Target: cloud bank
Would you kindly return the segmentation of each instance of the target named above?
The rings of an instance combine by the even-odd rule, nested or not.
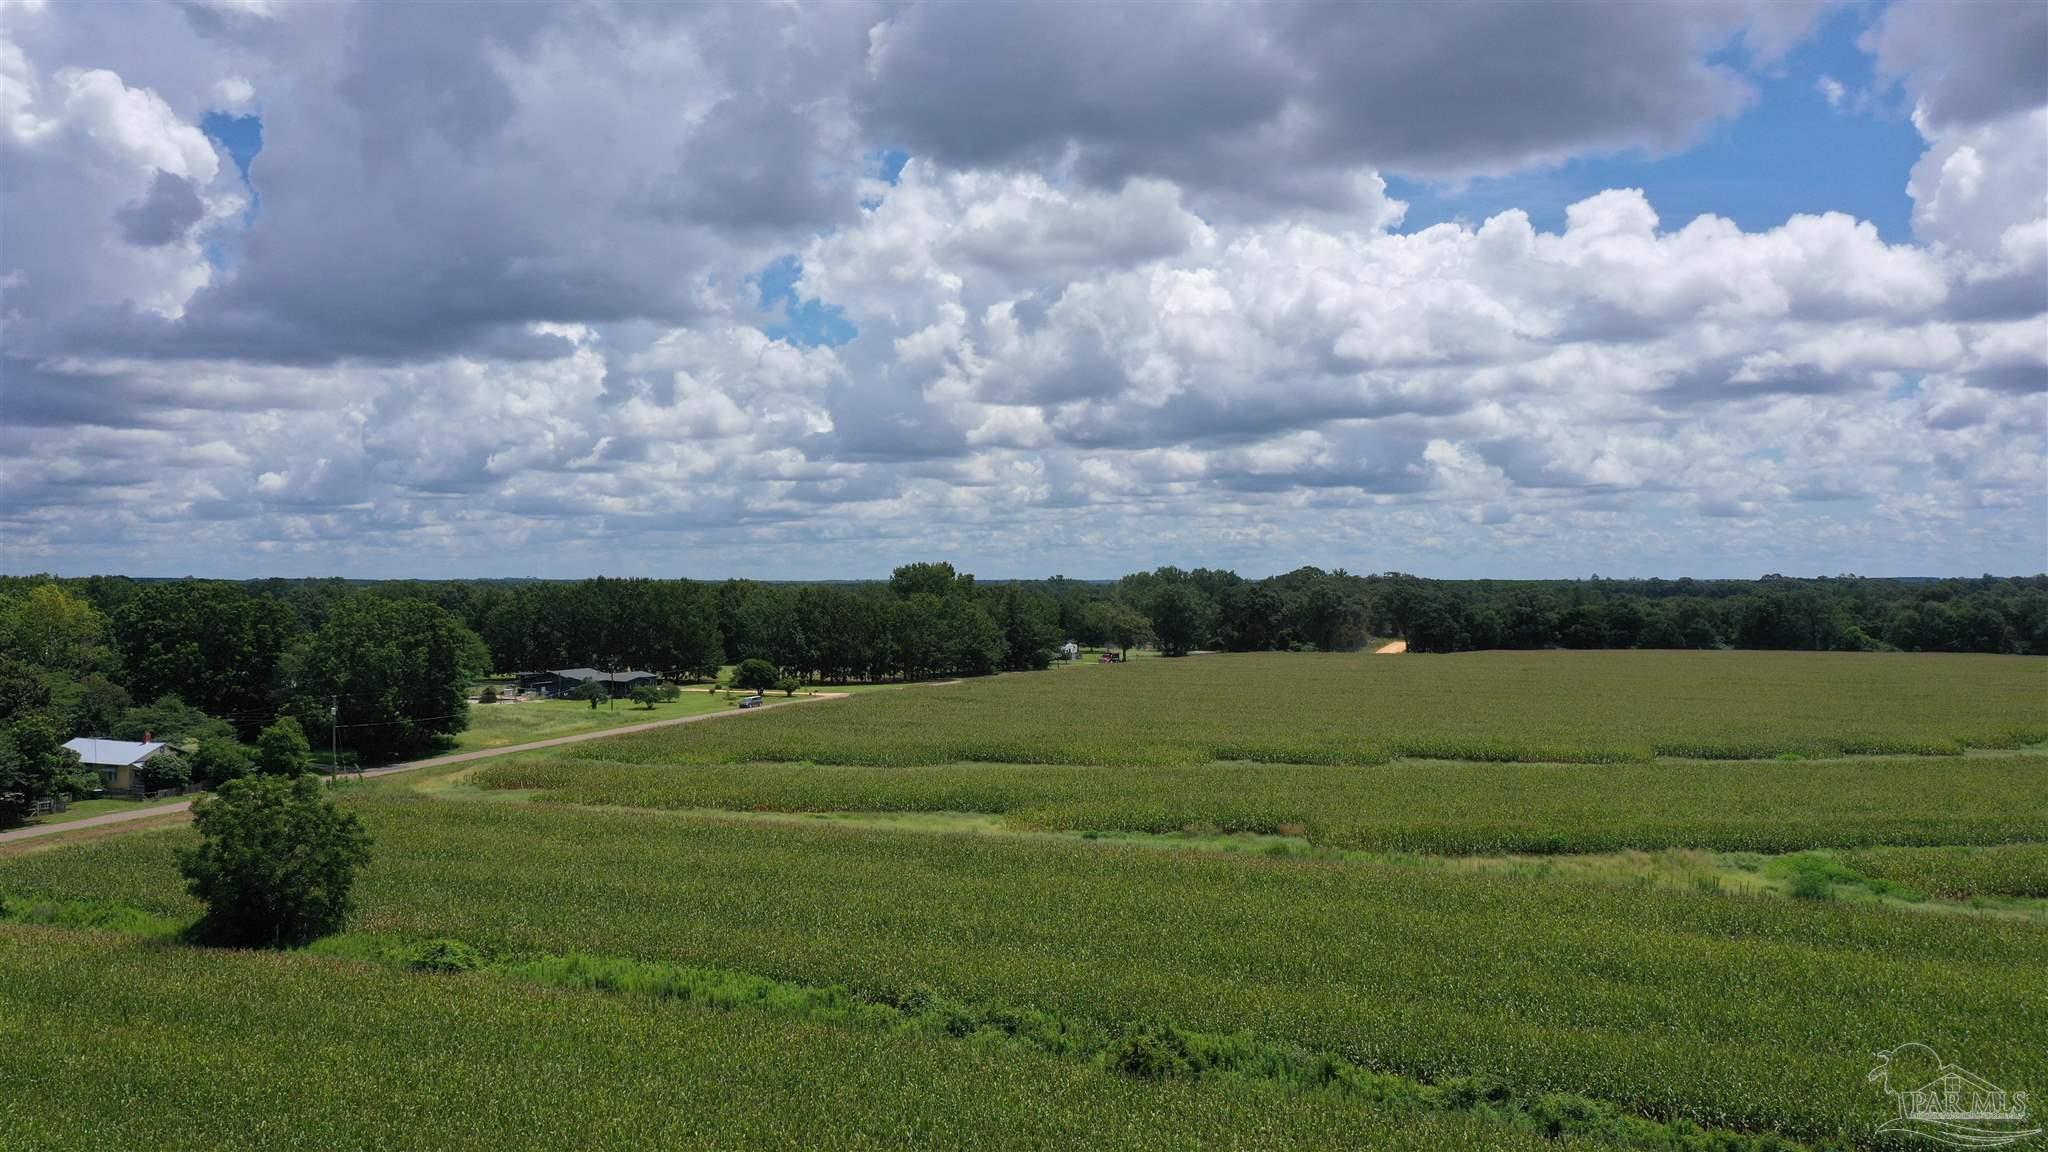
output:
[[[2039,571],[2048,553],[2048,19],[2039,5],[1900,3],[1873,13],[1715,5],[1196,6],[902,6],[6,5],[0,21],[0,563],[13,570],[398,575],[867,575],[912,556],[951,556],[992,575],[1109,575],[1166,561],[1272,571],[1307,563],[1455,575]],[[1849,111],[1833,74],[1795,84],[1848,114],[1908,116],[1925,149],[1899,186],[1912,205],[1910,237],[1834,212],[1747,229],[1717,215],[1665,220],[1643,190],[1617,186],[1574,202],[1553,225],[1524,210],[1412,229],[1389,183],[1540,174],[1582,156],[1676,156],[1738,117],[1770,115],[1763,92],[1833,20],[1852,19],[1878,109]],[[215,123],[233,115],[261,120],[253,161]]]

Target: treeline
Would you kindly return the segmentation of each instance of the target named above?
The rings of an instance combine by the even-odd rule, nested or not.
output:
[[[376,761],[428,750],[466,725],[469,687],[489,669],[489,652],[459,618],[427,598],[325,582],[280,596],[275,586],[194,580],[140,582],[114,578],[62,581],[37,578],[0,578],[0,822],[21,819],[40,798],[87,795],[99,784],[62,745],[77,736],[165,742],[174,750],[144,763],[141,783],[153,790],[193,781],[210,784],[257,769],[292,774],[304,768],[310,743]]]

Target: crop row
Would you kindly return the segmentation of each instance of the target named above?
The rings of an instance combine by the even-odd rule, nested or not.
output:
[[[1955,754],[1965,746],[2007,748],[2048,738],[2048,661],[2016,657],[1829,653],[1600,651],[1475,653],[1444,657],[1277,654],[1218,655],[1033,674],[864,696],[823,707],[781,710],[743,723],[693,726],[603,741],[585,751],[592,758],[696,764],[795,761],[851,765],[914,765],[985,762],[1114,766],[1199,764],[1219,760],[1362,766],[1404,756],[1481,761],[1628,762],[1661,756],[1728,759],[1894,753]]]
[[[1925,894],[1952,899],[1967,899],[1982,896],[2048,897],[2048,842],[1985,847],[1873,848],[1843,854],[1843,862],[1865,876],[1895,883]]]
[[[1091,1147],[1122,1148],[1364,1146],[1423,1151],[1447,1147],[1526,1152],[1556,1147],[1541,1138],[1476,1118],[1373,1110],[1368,1103],[1240,1080],[1153,1086],[1041,1054],[666,1002],[571,994],[499,980],[417,975],[303,954],[269,955],[154,946],[113,936],[0,923],[0,1133],[9,1149],[318,1149]]]
[[[1187,830],[1297,834],[1331,847],[1447,854],[1590,852],[1678,847],[1773,852],[1822,847],[1989,844],[2048,839],[2048,758],[2029,756],[1800,762],[1680,762],[1606,765],[1490,764],[1413,761],[1366,767],[1232,764],[1117,768],[981,764],[887,768],[778,764],[738,766],[638,765],[559,752],[532,754],[487,767],[474,778],[489,788],[542,790],[542,798],[578,804],[805,812],[970,812],[999,814],[1017,828],[1163,833]]]
[[[1869,1053],[1914,1037],[2001,1082],[2048,1082],[2048,1061],[2032,1039],[2048,1033],[2048,930],[2027,922],[1953,920],[1856,906],[1710,896],[1352,862],[1277,862],[1096,846],[822,828],[746,826],[678,815],[529,805],[463,805],[368,792],[355,799],[379,845],[362,890],[361,930],[415,939],[449,935],[493,952],[580,952],[724,967],[891,1000],[921,986],[958,1003],[1011,1005],[1096,1021],[1153,1020],[1327,1052],[1374,1070],[1422,1078],[1494,1075],[1521,1093],[1578,1092],[1654,1118],[1823,1140],[1865,1129],[1887,1102],[1862,1084]],[[0,862],[0,890],[90,897],[93,879],[127,870],[167,892],[177,884],[161,863],[169,832]]]

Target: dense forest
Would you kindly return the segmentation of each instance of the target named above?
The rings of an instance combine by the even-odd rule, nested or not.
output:
[[[722,666],[759,658],[796,677],[827,682],[925,679],[1047,667],[1064,641],[1118,649],[1347,651],[1384,638],[1405,638],[1415,653],[1497,648],[1724,648],[2048,654],[2048,576],[1931,580],[1868,579],[1435,581],[1395,573],[1363,576],[1308,568],[1256,581],[1222,570],[1164,568],[1111,581],[981,581],[941,562],[901,566],[888,581],[789,583],[594,578],[582,581],[139,580],[119,577],[0,577],[0,820],[72,777],[60,744],[73,735],[169,739],[189,753],[158,768],[162,783],[232,774],[262,761],[265,744],[335,746],[372,761],[428,751],[465,726],[470,690],[484,674],[579,666],[652,671],[674,681],[714,679]]]

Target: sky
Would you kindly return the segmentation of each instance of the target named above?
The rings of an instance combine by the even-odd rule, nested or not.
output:
[[[2048,570],[2048,3],[1272,4],[355,4],[249,0],[77,5],[0,0],[0,571],[202,576],[864,578],[914,559],[946,559],[986,577],[1108,577],[1170,563],[1265,575],[1301,566],[1468,577],[2018,574]]]

